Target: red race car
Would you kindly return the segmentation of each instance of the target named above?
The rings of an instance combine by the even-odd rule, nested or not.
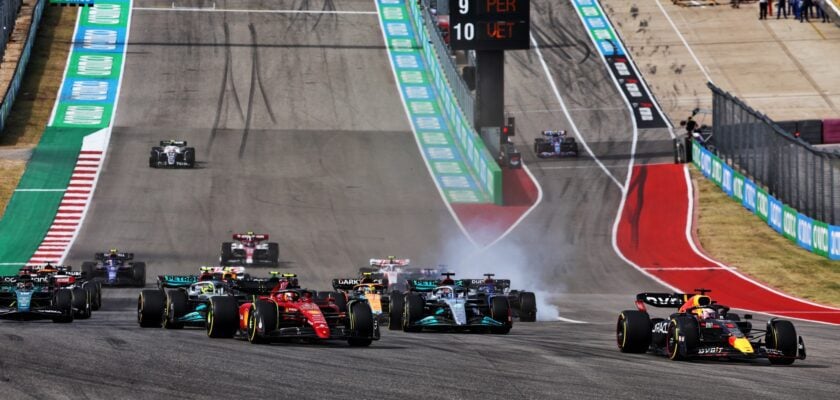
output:
[[[364,299],[351,299],[347,304],[347,311],[342,313],[332,298],[318,299],[314,291],[291,286],[287,281],[281,280],[268,295],[256,297],[255,301],[242,303],[236,307],[231,307],[236,304],[235,298],[219,296],[212,298],[207,323],[207,332],[209,337],[226,337],[233,330],[247,338],[249,342],[257,344],[286,339],[345,340],[352,346],[369,346],[373,340],[380,340],[379,328],[374,318],[370,305]]]
[[[221,247],[220,264],[224,266],[233,265],[261,265],[275,267],[279,265],[279,245],[275,242],[268,242],[269,238],[269,234],[256,234],[250,231],[243,234],[240,233],[232,235],[233,242],[224,242]]]

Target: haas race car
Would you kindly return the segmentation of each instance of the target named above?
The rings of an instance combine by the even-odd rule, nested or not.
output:
[[[573,137],[569,137],[565,130],[554,131],[548,130],[542,132],[543,138],[534,138],[534,153],[540,158],[578,157],[579,153],[578,149],[578,145]]]
[[[462,280],[456,281],[451,278],[455,273],[443,273],[444,278],[440,280],[408,280],[409,292],[404,295],[403,313],[392,312],[390,318],[399,320],[405,332],[418,332],[425,329],[440,331],[468,331],[507,334],[513,326],[511,308],[506,296],[470,296],[467,283]]]
[[[144,287],[146,282],[145,263],[134,261],[134,254],[121,252],[116,249],[112,249],[108,252],[98,253],[95,254],[95,262],[83,262],[81,271],[86,278],[107,286],[129,286]]]
[[[187,141],[169,140],[164,141],[160,141],[159,146],[152,147],[148,165],[153,168],[195,168],[195,149],[192,147],[187,147]]]
[[[225,265],[260,265],[274,267],[279,266],[279,245],[275,242],[268,242],[269,234],[256,234],[253,232],[248,232],[243,234],[236,234],[232,235],[233,242],[224,242],[221,247],[220,264]]]
[[[484,274],[484,279],[467,279],[459,280],[468,288],[470,297],[486,297],[488,300],[497,296],[502,296],[507,298],[514,318],[518,318],[520,322],[532,322],[536,321],[537,311],[537,306],[535,293],[526,291],[514,290],[510,289],[511,283],[509,279],[494,279],[494,274]]]
[[[804,342],[790,321],[774,318],[767,321],[765,330],[754,329],[751,315],[745,314],[742,320],[740,315],[730,312],[729,307],[719,304],[706,295],[710,291],[706,289],[694,289],[698,294],[666,293],[642,293],[637,295],[636,310],[625,310],[619,315],[616,331],[617,344],[621,351],[627,353],[642,353],[649,352],[666,356],[673,360],[683,360],[695,358],[716,359],[746,359],[767,358],[771,364],[790,365],[797,359],[805,359],[806,355]],[[668,318],[651,318],[645,305],[675,309]]]

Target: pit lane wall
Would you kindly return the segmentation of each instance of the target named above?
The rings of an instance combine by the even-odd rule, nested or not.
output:
[[[110,137],[110,129],[115,113],[124,63],[132,0],[99,0],[94,7],[79,8],[72,46],[61,87],[48,124],[36,148],[0,222],[0,274],[13,273],[24,264],[62,263],[77,234],[89,207],[104,159]]]
[[[768,224],[772,229],[803,248],[814,253],[833,260],[840,260],[840,226],[835,226],[810,218],[778,200],[748,178],[741,174],[704,147],[695,140],[692,145],[692,156],[693,164],[702,172],[705,177],[713,182],[730,197],[741,204]]]
[[[3,133],[6,121],[10,113],[21,84],[31,53],[45,4],[45,0],[37,0],[33,10],[33,14],[27,38],[17,64],[12,78],[8,86],[0,104],[0,136]]]
[[[493,203],[502,206],[502,171],[478,135],[472,128],[457,103],[451,88],[441,68],[438,57],[433,46],[429,44],[429,34],[426,30],[417,2],[408,0],[377,0],[380,22],[400,94],[422,155],[441,193],[449,203]]]

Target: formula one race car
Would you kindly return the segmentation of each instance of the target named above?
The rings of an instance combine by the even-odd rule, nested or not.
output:
[[[169,140],[164,141],[160,141],[159,146],[152,147],[148,165],[153,168],[195,168],[195,149],[192,147],[187,147],[187,141]]]
[[[506,296],[480,297],[470,297],[463,281],[455,281],[450,278],[455,273],[443,273],[444,279],[438,280],[408,280],[409,292],[405,294],[403,314],[400,321],[405,332],[418,332],[424,329],[456,331],[475,331],[507,334],[513,325],[510,305]],[[394,313],[390,318],[398,318]]]
[[[507,298],[510,304],[512,313],[514,318],[518,318],[522,322],[536,322],[537,308],[535,293],[526,291],[512,290],[510,288],[511,283],[509,279],[494,279],[494,274],[484,274],[485,278],[481,279],[468,279],[460,280],[465,287],[466,285],[470,297],[479,297],[484,296],[489,299],[495,296],[503,296]]]
[[[339,296],[335,296],[336,302],[340,309],[346,310],[346,305],[349,300],[356,299],[363,299],[367,301],[370,306],[373,313],[374,317],[380,324],[385,322],[388,318],[391,304],[390,300],[392,292],[397,296],[403,296],[397,291],[389,292],[382,279],[376,279],[372,278],[373,273],[365,272],[360,279],[349,278],[337,279],[333,279],[332,286]],[[323,293],[318,293],[320,298],[325,298],[328,294],[332,296],[331,292]],[[400,329],[399,325],[392,327],[389,325],[389,329]]]
[[[745,359],[768,358],[771,364],[790,365],[797,359],[806,359],[804,340],[798,336],[792,322],[771,317],[764,330],[753,329],[750,314],[744,315],[744,320],[737,314],[729,312],[729,308],[711,300],[706,289],[694,289],[699,294],[667,293],[642,293],[637,295],[636,304],[638,310],[624,310],[619,316],[616,331],[617,343],[620,350],[626,353],[642,353],[649,352],[666,356],[673,360],[682,360],[695,358],[718,359]],[[646,304],[651,306],[673,308],[679,310],[666,319],[650,317],[647,311]]]
[[[138,303],[138,322],[141,327],[163,327],[169,329],[179,329],[185,326],[196,326],[205,327],[211,317],[210,312],[217,297],[229,297],[235,300],[235,304],[229,311],[236,313],[237,305],[245,302],[255,295],[267,294],[282,282],[296,286],[296,279],[292,280],[286,275],[281,278],[278,273],[272,272],[270,278],[253,278],[246,274],[244,267],[200,267],[200,275],[158,275],[158,290],[142,290]],[[213,329],[211,337],[232,337],[236,329],[229,329],[223,332]]]
[[[101,283],[96,281],[91,280],[80,271],[73,271],[71,266],[55,266],[49,263],[41,266],[24,266],[19,271],[19,275],[28,275],[40,277],[47,277],[54,286],[71,290],[73,294],[73,307],[77,310],[75,314],[75,318],[82,319],[90,318],[92,312],[101,308]]]
[[[135,254],[120,252],[116,249],[112,249],[108,252],[98,253],[95,254],[95,262],[83,262],[82,267],[82,273],[87,279],[96,281],[103,285],[112,286],[130,286],[143,287],[146,283],[145,263],[133,261]]]
[[[256,234],[253,232],[248,232],[244,234],[234,234],[232,238],[235,242],[224,242],[221,247],[220,264],[225,265],[261,265],[275,267],[279,265],[279,245],[275,242],[266,242],[269,238],[269,234]]]
[[[548,130],[542,132],[543,138],[534,138],[534,153],[540,158],[578,157],[579,154],[578,145],[573,137],[568,137],[565,130],[553,131]]]
[[[379,259],[373,258],[369,260],[370,267],[364,267],[359,270],[360,274],[371,273],[370,278],[380,280],[383,285],[389,289],[397,289],[405,279],[404,275],[411,273],[407,266],[410,264],[410,259],[398,259],[392,255],[384,259]]]
[[[30,320],[49,319],[57,323],[73,322],[75,314],[85,311],[74,307],[74,290],[60,287],[54,284],[54,280],[47,276],[34,276],[24,273],[16,276],[0,276],[0,319],[6,319],[26,321]],[[87,298],[85,291],[79,288],[83,300]]]

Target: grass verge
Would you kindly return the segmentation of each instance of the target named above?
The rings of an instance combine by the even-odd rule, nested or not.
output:
[[[77,8],[55,7],[47,5],[45,8],[21,87],[8,119],[5,131],[0,134],[0,216],[2,214],[25,169],[25,161],[15,160],[3,160],[2,149],[33,148],[39,141],[49,119],[62,79],[76,21]]]
[[[807,251],[780,235],[755,215],[730,198],[712,182],[706,179],[695,168],[691,167],[691,176],[700,198],[697,205],[698,219],[696,228],[699,241],[703,248],[716,259],[765,284],[794,296],[822,304],[840,307],[840,262],[832,261]]]

